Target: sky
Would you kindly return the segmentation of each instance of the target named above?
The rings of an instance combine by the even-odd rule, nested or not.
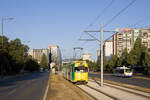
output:
[[[8,37],[11,41],[16,38],[20,38],[24,44],[28,45],[31,49],[35,48],[37,49],[44,48],[48,48],[48,45],[57,45],[59,46],[63,56],[63,58],[69,58],[73,56],[73,47],[83,47],[83,52],[87,51],[91,54],[91,58],[96,61],[97,57],[97,50],[99,47],[99,41],[86,42],[88,41],[78,41],[79,38],[86,39],[92,38],[82,31],[89,30],[100,30],[100,25],[103,21],[104,25],[122,9],[129,4],[133,0],[113,0],[112,5],[108,6],[112,0],[0,0],[0,20],[2,16],[6,17],[15,18],[11,21],[5,20],[4,23],[4,35]],[[114,31],[118,28],[128,27],[133,24],[143,19],[144,18],[148,17],[147,19],[140,22],[136,27],[150,27],[150,17],[149,19],[150,14],[149,12],[150,8],[149,3],[150,5],[150,0],[136,0],[136,2],[134,3],[117,17],[108,25],[103,29],[106,30]],[[90,33],[94,36],[100,40],[100,33]],[[114,33],[104,33],[104,39],[109,37]],[[95,23],[91,27],[87,28],[93,22]],[[107,7],[105,11],[102,10]],[[1,19],[0,22],[1,24]]]

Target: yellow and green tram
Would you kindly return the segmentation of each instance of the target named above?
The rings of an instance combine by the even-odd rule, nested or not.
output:
[[[86,61],[72,61],[72,63],[65,66],[63,70],[63,76],[67,79],[73,82],[74,83],[88,83],[88,63],[87,65]]]

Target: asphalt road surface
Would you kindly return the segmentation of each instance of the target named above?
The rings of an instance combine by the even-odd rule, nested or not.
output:
[[[117,82],[122,83],[133,85],[147,88],[150,88],[150,80],[145,79],[133,78],[137,76],[133,76],[132,78],[125,78],[113,76],[112,74],[104,74],[104,80],[108,80]],[[100,74],[93,73],[89,73],[89,77],[99,77],[100,79]]]
[[[43,98],[47,83],[48,82],[49,72],[45,72],[41,73],[35,73],[22,76],[19,76],[14,78],[8,79],[4,81],[0,81],[0,100],[42,100]]]

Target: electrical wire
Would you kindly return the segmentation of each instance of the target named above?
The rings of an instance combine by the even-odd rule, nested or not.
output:
[[[129,25],[129,27],[135,27],[141,23],[142,22],[146,20],[150,19],[150,16],[147,16],[142,19],[138,21],[134,24],[133,25]]]
[[[138,25],[140,25],[138,24],[146,20],[150,19],[150,16],[147,16],[142,19],[138,21],[134,24],[132,25],[127,26],[129,27],[134,27]],[[104,43],[105,42],[111,38],[111,36],[112,38],[114,34],[112,35],[106,39],[105,39]],[[115,34],[116,34],[116,33],[115,32]]]
[[[105,27],[107,26],[115,19],[122,13],[127,9],[133,4],[137,1],[136,0],[132,0],[129,4],[122,9],[114,16],[103,26]]]
[[[111,8],[111,6],[114,2],[116,0],[111,0],[111,1],[101,12],[91,23],[87,26],[88,27],[84,29],[86,30],[90,28],[90,27],[94,25],[97,20],[104,15],[104,12],[105,14],[110,6]],[[95,37],[89,33],[86,33],[91,37],[91,35],[93,39],[93,36],[95,40],[96,37]],[[82,32],[79,39],[81,39],[82,36],[84,32]],[[86,43],[89,41],[85,42]],[[97,38],[96,40],[98,40]]]
[[[95,24],[96,21],[106,13],[109,7],[111,7],[111,6],[114,2],[114,0],[111,0],[111,1],[101,12],[93,21],[94,22],[91,22],[87,28],[85,29],[87,29]]]

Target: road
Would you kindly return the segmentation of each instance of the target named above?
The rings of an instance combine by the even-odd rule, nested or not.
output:
[[[134,76],[131,78],[125,78],[113,76],[112,74],[104,74],[104,80],[108,80],[117,82],[122,83],[133,85],[142,87],[146,88],[150,88],[150,80],[146,79],[135,78],[137,77],[135,76]],[[93,73],[89,73],[89,77],[99,77],[100,79],[100,74]]]
[[[4,80],[6,81],[1,81],[0,84],[0,100],[42,100],[42,98],[43,98],[47,83],[49,75],[49,72],[45,72],[41,73],[35,73],[22,76],[20,76],[10,79]]]

